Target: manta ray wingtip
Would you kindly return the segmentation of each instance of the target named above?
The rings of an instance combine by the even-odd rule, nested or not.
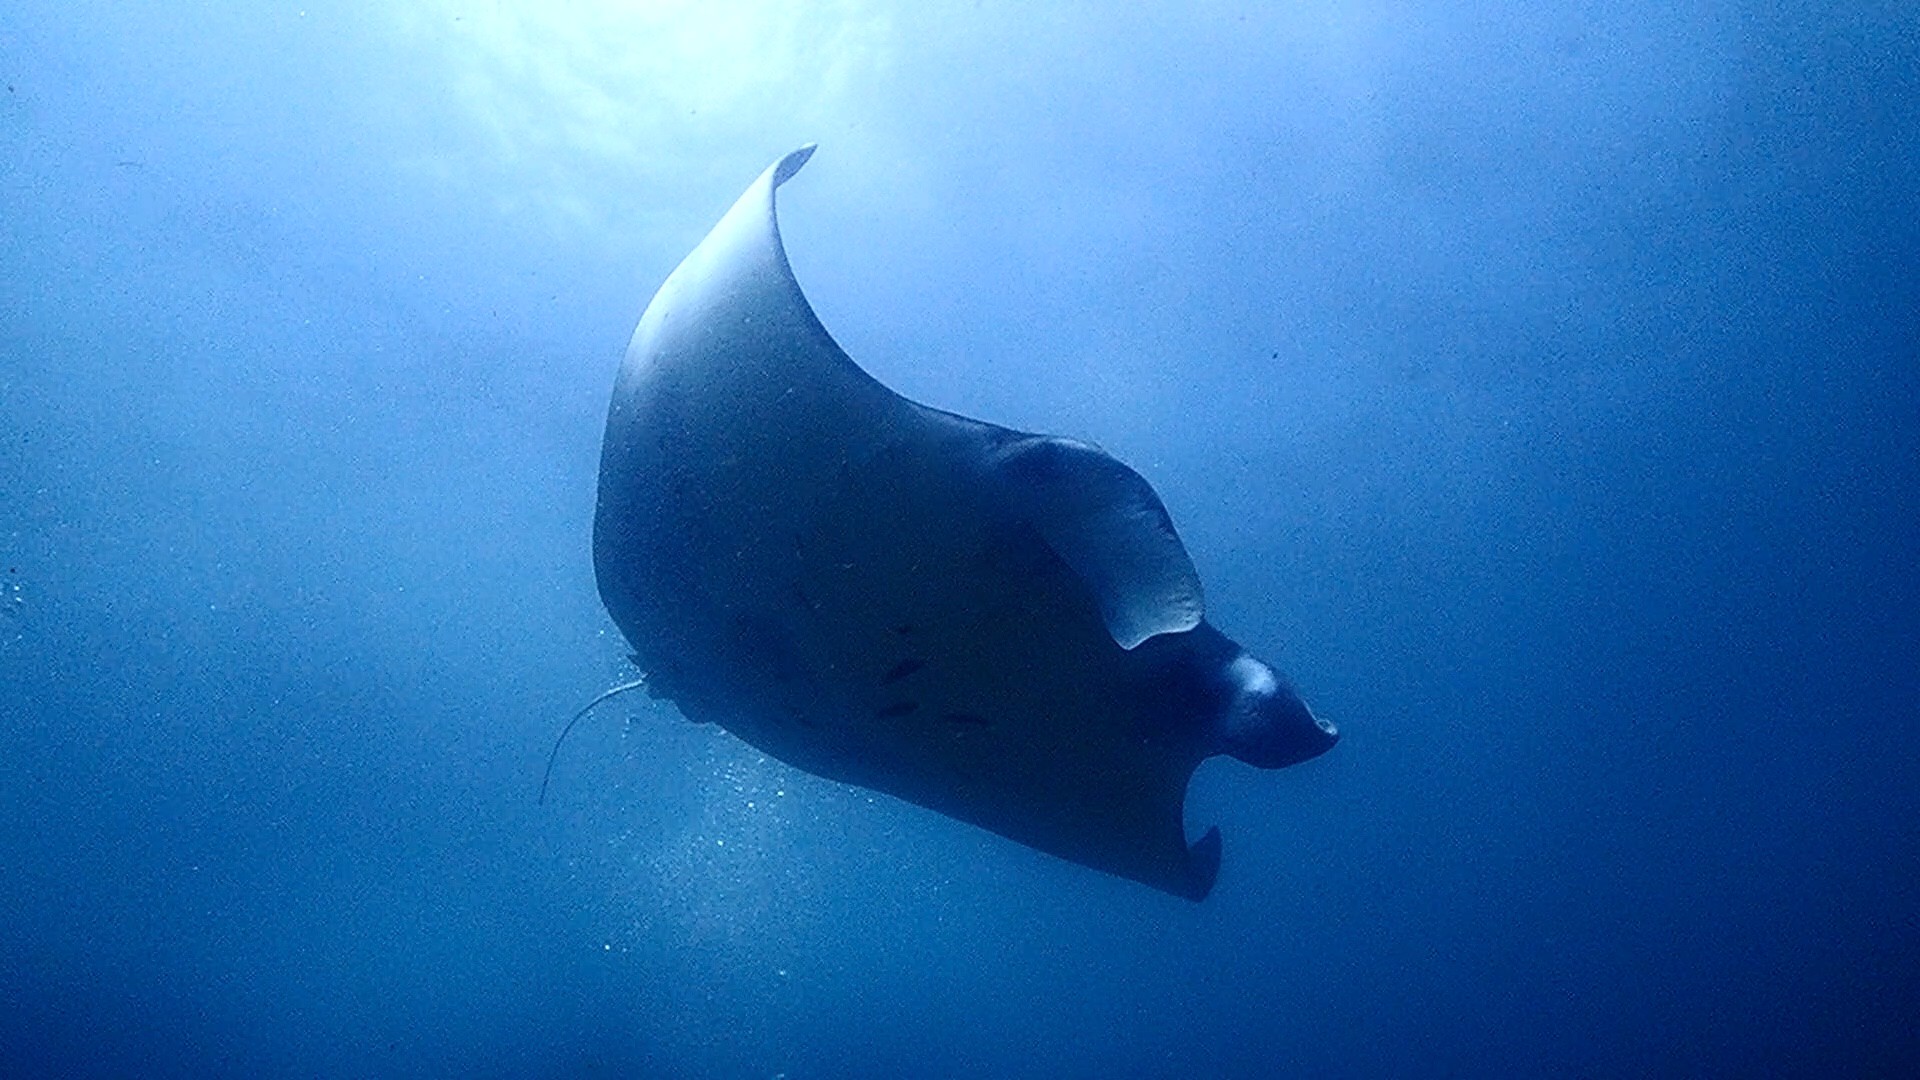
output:
[[[816,150],[818,144],[810,142],[789,153],[778,162],[774,172],[773,183],[776,187],[787,181],[804,166]]]

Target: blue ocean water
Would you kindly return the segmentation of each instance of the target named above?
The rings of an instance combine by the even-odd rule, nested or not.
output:
[[[1920,1071],[1920,17],[1909,5],[854,3],[22,3],[0,11],[0,1075],[30,1077],[1375,1077],[1908,1076]],[[604,404],[629,333],[649,294],[761,168],[804,141],[822,149],[780,196],[789,255],[824,322],[869,371],[915,399],[1008,425],[1097,441],[1157,486],[1206,581],[1212,621],[1284,668],[1346,737],[1327,757],[1271,774],[1217,759],[1195,777],[1188,829],[1221,825],[1226,859],[1213,897],[1194,906],[888,799],[802,775],[642,697],[609,706],[567,744],[546,806],[535,803],[549,741],[572,710],[628,671],[593,584],[589,539]]]

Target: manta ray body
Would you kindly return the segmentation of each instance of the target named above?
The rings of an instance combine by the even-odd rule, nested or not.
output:
[[[1063,858],[1198,901],[1212,889],[1221,856],[1217,829],[1189,844],[1182,817],[1186,787],[1199,761],[1221,752],[1266,768],[1296,763],[1328,750],[1338,737],[1276,673],[1205,622],[1200,581],[1162,503],[1139,474],[1091,445],[1004,428],[913,403],[874,380],[840,349],[812,311],[789,267],[776,222],[775,193],[811,156],[807,146],[769,167],[667,279],[642,316],[617,380],[607,421],[593,534],[598,589],[653,694],[806,772],[897,796]]]

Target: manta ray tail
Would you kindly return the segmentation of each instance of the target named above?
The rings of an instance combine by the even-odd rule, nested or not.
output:
[[[551,777],[552,770],[562,744],[577,723],[598,705],[617,695],[644,687],[645,679],[637,679],[608,689],[599,694],[574,714],[562,730],[552,748],[543,776],[538,802],[543,805]]]

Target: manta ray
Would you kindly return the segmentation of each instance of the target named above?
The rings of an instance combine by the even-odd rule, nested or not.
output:
[[[836,343],[813,312],[789,266],[777,224],[775,194],[812,156],[807,145],[769,166],[666,280],[642,315],[616,380],[605,430],[592,543],[598,590],[651,694],[802,771],[901,798],[1067,860],[1197,901],[1212,890],[1221,858],[1217,827],[1189,844],[1182,811],[1190,776],[1205,757],[1222,754],[1268,769],[1320,756],[1339,738],[1278,674],[1206,622],[1199,576],[1160,499],[1139,473],[1088,443],[1001,427],[912,402],[865,373]]]

